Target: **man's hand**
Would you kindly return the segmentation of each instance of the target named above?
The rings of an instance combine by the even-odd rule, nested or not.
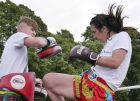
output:
[[[43,47],[49,47],[57,44],[56,40],[54,40],[56,39],[52,37],[48,37],[46,38],[47,42],[47,45]]]
[[[57,44],[56,40],[52,37],[48,37],[46,38],[47,42],[46,46],[45,46],[41,48],[40,49],[38,53],[37,54],[40,59],[46,58],[47,57],[51,57],[56,55],[62,51],[62,50],[61,46]]]

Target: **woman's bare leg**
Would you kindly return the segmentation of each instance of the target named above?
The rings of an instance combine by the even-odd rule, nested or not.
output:
[[[48,92],[48,94],[51,100],[54,101],[64,101],[64,98],[62,97],[71,98],[69,99],[74,99],[73,86],[73,80],[74,76],[72,75],[63,74],[59,73],[50,73],[46,74],[43,78],[43,84],[45,88]]]

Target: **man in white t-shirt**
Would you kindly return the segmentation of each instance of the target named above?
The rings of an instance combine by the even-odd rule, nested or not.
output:
[[[48,38],[40,37],[36,37],[35,38],[38,27],[38,25],[36,21],[28,17],[21,17],[17,25],[17,32],[10,36],[4,45],[4,49],[1,57],[0,72],[0,78],[1,80],[0,85],[0,89],[3,94],[1,95],[3,98],[12,99],[17,101],[21,101],[21,97],[22,95],[22,99],[24,97],[22,100],[27,101],[33,101],[34,97],[34,83],[37,83],[38,86],[42,87],[42,80],[40,79],[36,79],[36,82],[35,82],[33,73],[26,73],[24,72],[28,72],[28,62],[27,47],[30,47],[39,48],[40,50],[37,54],[40,59],[47,57],[53,56],[60,52],[61,50],[61,48],[58,44],[57,46],[56,40],[52,37],[46,37]]]
[[[72,48],[70,54],[70,60],[74,60],[78,59],[86,61],[93,65],[90,69],[81,74],[83,75],[82,76],[76,75],[71,75],[59,73],[49,73],[44,76],[43,80],[44,86],[48,92],[48,94],[50,97],[52,101],[64,101],[64,98],[67,98],[72,99],[76,101],[114,101],[114,95],[117,88],[121,85],[123,81],[126,76],[130,62],[132,52],[131,39],[128,34],[128,33],[124,31],[123,24],[123,17],[121,17],[121,14],[123,10],[121,5],[120,4],[117,8],[114,4],[110,6],[108,10],[108,14],[97,14],[96,16],[91,19],[90,24],[91,31],[92,31],[95,38],[100,41],[104,43],[104,46],[100,54],[98,54],[86,47],[81,45],[77,45]],[[116,14],[114,11],[115,7],[116,9]]]
[[[13,35],[9,37],[4,46],[4,49],[1,57],[0,72],[0,77],[1,77],[8,74],[13,73],[20,73],[27,72],[28,70],[28,64],[27,47],[30,46],[28,47],[42,48],[41,52],[46,48],[52,45],[56,44],[56,40],[53,38],[47,37],[49,38],[40,37],[36,37],[35,38],[38,27],[38,25],[36,21],[28,17],[21,17],[17,25],[17,32],[13,34]]]

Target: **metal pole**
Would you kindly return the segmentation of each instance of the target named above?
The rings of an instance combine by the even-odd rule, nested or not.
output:
[[[117,91],[127,90],[134,89],[140,89],[140,85],[136,85],[134,86],[122,87],[118,88]]]

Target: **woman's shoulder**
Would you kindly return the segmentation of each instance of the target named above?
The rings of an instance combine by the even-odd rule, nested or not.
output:
[[[117,36],[119,37],[126,38],[130,38],[129,34],[125,31],[122,31],[118,33]]]
[[[122,35],[126,36],[124,35],[129,36],[129,34],[125,31],[122,31],[117,34],[119,35],[121,35],[124,36]]]

